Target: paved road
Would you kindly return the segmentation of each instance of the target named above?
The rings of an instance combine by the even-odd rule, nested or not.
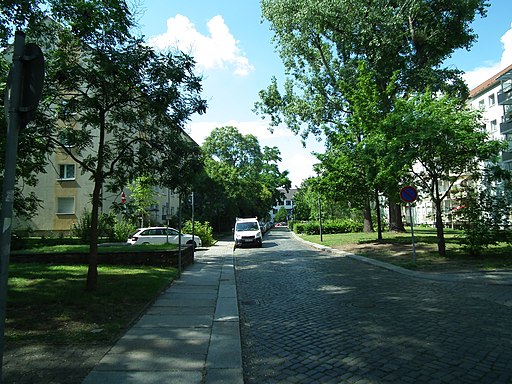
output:
[[[298,241],[285,229],[271,231],[266,237],[263,248],[236,249],[235,257],[245,383],[458,383],[512,383],[512,286],[502,286],[432,281],[412,278],[342,256],[319,252]]]

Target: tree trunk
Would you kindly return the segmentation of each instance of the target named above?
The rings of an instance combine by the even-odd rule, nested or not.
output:
[[[390,197],[389,200],[389,230],[397,232],[405,232],[405,227],[403,222],[402,215],[401,207],[396,200]]]
[[[441,201],[437,199],[435,201],[435,210],[436,208],[435,216],[435,220],[436,230],[437,236],[438,250],[439,255],[444,256],[446,255],[446,246],[444,234],[444,227],[442,218],[441,205]]]
[[[365,205],[363,215],[364,213],[364,232],[373,232],[373,225],[371,211],[371,207],[369,198],[365,198]]]
[[[98,234],[99,212],[102,182],[96,179],[95,182],[92,199],[91,223],[90,236],[90,241],[89,260],[86,287],[86,291],[95,291],[97,287],[98,272],[97,268],[98,264]]]
[[[104,180],[103,168],[104,158],[105,137],[106,125],[105,113],[103,111],[100,115],[98,150],[98,158],[95,171],[93,175],[94,179],[94,187],[92,197],[91,224],[90,240],[89,263],[87,276],[86,289],[88,291],[94,291],[97,289],[98,271],[98,234],[99,212],[99,208],[101,204],[101,192]]]

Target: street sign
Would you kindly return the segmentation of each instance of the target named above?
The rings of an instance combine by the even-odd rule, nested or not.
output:
[[[29,43],[24,46],[24,53],[21,59],[22,64],[21,75],[21,85],[19,91],[19,104],[16,111],[12,110],[12,89],[15,80],[13,77],[13,68],[10,70],[5,91],[4,104],[6,118],[9,119],[9,113],[14,112],[18,113],[19,119],[19,128],[22,129],[32,120],[41,97],[44,81],[44,57],[40,47],[33,43]]]
[[[414,187],[410,186],[405,186],[407,187],[403,187],[400,191],[400,196],[402,200],[403,201],[407,203],[411,203],[415,201],[416,200],[418,196],[418,192],[417,191]]]

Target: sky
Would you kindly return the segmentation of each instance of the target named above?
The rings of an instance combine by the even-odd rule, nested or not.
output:
[[[288,170],[293,187],[299,186],[304,179],[315,175],[312,166],[318,161],[312,152],[323,152],[323,143],[311,136],[303,147],[302,140],[285,127],[278,127],[271,133],[268,128],[268,121],[253,111],[260,90],[267,88],[274,75],[282,85],[284,77],[284,68],[275,48],[268,22],[262,20],[259,0],[137,0],[141,5],[137,14],[141,32],[151,46],[161,50],[177,48],[192,55],[196,59],[197,73],[203,76],[203,96],[208,102],[207,114],[193,116],[185,129],[200,146],[214,128],[234,125],[242,134],[254,134],[258,139],[261,147],[267,146],[280,148],[282,160],[279,166],[281,171]],[[491,0],[485,19],[478,17],[472,25],[479,38],[469,50],[458,50],[445,62],[445,66],[457,68],[465,72],[464,79],[472,89],[512,63],[512,0]]]

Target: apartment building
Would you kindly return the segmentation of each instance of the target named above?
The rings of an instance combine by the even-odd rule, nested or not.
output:
[[[469,102],[473,108],[482,110],[486,129],[491,139],[506,140],[511,140],[510,133],[512,133],[512,109],[511,102],[512,96],[511,92],[512,84],[512,64],[482,83],[470,91],[470,97]],[[510,163],[512,160],[512,152],[504,152],[502,155],[502,160],[504,167],[510,169]]]
[[[512,169],[512,65],[501,71],[497,79],[500,83],[500,89],[497,94],[498,104],[502,106],[503,114],[500,125],[500,133],[503,139],[505,139],[509,144],[509,151],[507,151],[502,154],[502,160],[503,164],[506,169]]]
[[[38,183],[35,188],[29,187],[24,188],[24,193],[34,192],[41,203],[36,215],[28,220],[13,218],[13,231],[27,231],[39,235],[68,235],[72,227],[86,211],[90,212],[92,207],[91,195],[94,185],[89,173],[82,173],[79,165],[62,149],[56,149],[49,157],[48,163],[45,168],[45,172],[38,174]],[[148,215],[140,219],[139,226],[161,225],[167,224],[170,219],[178,214],[179,204],[179,198],[177,193],[169,188],[154,186],[154,193],[155,203],[147,209]],[[104,187],[101,194],[102,202],[100,212],[109,213],[114,203],[130,202],[130,189],[127,187],[122,190],[110,192]],[[183,132],[186,140],[194,142],[190,136]]]
[[[472,108],[482,110],[485,129],[489,135],[489,139],[500,140],[506,140],[510,142],[512,147],[512,65],[511,65],[486,80],[470,91],[468,102]],[[416,203],[415,209],[413,209],[413,221],[417,224],[421,224],[434,225],[435,221],[434,215],[435,211],[432,203],[429,199],[425,199]],[[453,210],[457,209],[458,203],[449,196],[443,202],[443,213],[445,216],[445,225],[455,227],[457,223],[452,220],[452,214]],[[502,166],[506,169],[512,169],[512,148],[510,152],[503,152],[501,156]],[[448,187],[446,183],[441,186],[440,192],[444,193]]]

